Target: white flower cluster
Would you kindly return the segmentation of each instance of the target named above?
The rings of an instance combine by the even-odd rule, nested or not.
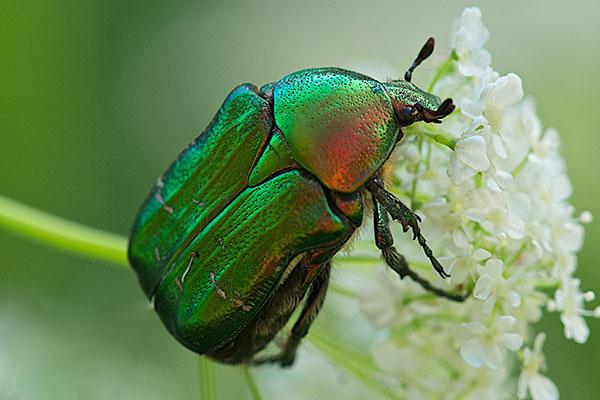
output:
[[[578,219],[573,216],[574,208],[567,202],[572,190],[559,151],[559,136],[555,129],[543,130],[532,101],[524,97],[521,79],[514,72],[503,76],[491,68],[491,55],[483,47],[489,35],[478,8],[467,8],[457,20],[454,29],[452,54],[434,78],[431,91],[443,98],[452,97],[458,109],[440,125],[418,124],[407,131],[405,141],[399,150],[394,191],[414,207],[423,218],[423,233],[452,277],[446,281],[435,278],[426,262],[413,253],[406,254],[415,270],[446,290],[473,291],[465,303],[455,303],[430,295],[408,279],[398,282],[387,274],[380,287],[362,296],[362,310],[377,327],[386,330],[386,338],[371,350],[383,380],[395,386],[403,398],[462,398],[498,398],[509,389],[523,399],[528,393],[534,400],[559,398],[556,386],[539,372],[544,366],[542,351],[544,333],[532,334],[531,324],[539,320],[544,309],[559,312],[566,337],[584,343],[590,334],[583,316],[598,316],[600,309],[586,310],[583,304],[594,299],[593,292],[581,292],[579,280],[572,277],[576,266],[576,253],[582,245],[583,235],[582,223],[592,221],[588,212]],[[519,359],[521,371],[517,388],[508,388],[511,370]],[[397,249],[413,249],[409,237],[397,235]],[[533,351],[523,346],[533,341]]]

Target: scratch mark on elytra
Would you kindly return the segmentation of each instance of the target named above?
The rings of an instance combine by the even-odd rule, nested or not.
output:
[[[216,281],[216,277],[214,272],[211,271],[210,274],[211,281],[217,292],[218,296],[226,300],[227,298],[225,291],[221,288],[218,285]]]
[[[194,250],[191,254],[191,257],[189,262],[183,274],[182,275],[181,280],[182,284],[184,282],[186,277],[189,272],[193,262],[198,256],[198,255]]]
[[[164,183],[162,174],[157,178],[156,185],[159,189],[155,195],[155,199],[162,205],[163,209],[169,213],[169,214],[173,214],[174,211],[173,208],[167,205],[161,193],[161,191],[164,187]]]
[[[173,214],[174,211],[173,208],[167,205],[162,196],[158,191],[155,195],[156,200],[162,205],[163,209],[169,213],[169,214]]]
[[[233,300],[232,298],[232,303],[236,308],[240,308],[244,311],[248,312],[251,311],[252,307],[248,305],[245,304],[242,300],[238,298],[234,298]]]
[[[199,200],[195,198],[194,199],[193,197],[192,202],[200,208],[203,208],[205,206],[205,202]]]
[[[154,254],[157,262],[160,262],[162,260],[159,249],[158,247],[154,247]]]
[[[244,311],[248,312],[251,311],[252,307],[248,305],[245,304],[241,299],[241,295],[238,290],[234,290],[234,297],[231,302],[236,308],[240,308]]]

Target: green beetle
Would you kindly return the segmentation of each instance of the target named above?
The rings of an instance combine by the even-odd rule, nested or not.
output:
[[[393,246],[388,214],[403,225],[404,232],[410,228],[441,277],[447,276],[420,233],[417,216],[383,187],[383,167],[402,135],[401,127],[420,121],[438,123],[455,108],[450,98],[441,103],[439,98],[420,89],[411,83],[412,71],[433,52],[434,41],[429,38],[403,79],[382,83],[362,74],[337,68],[320,68],[301,70],[260,88],[250,84],[240,85],[230,93],[206,130],[195,139],[160,177],[138,213],[130,234],[128,254],[143,289],[170,333],[189,349],[224,363],[252,363],[275,362],[287,367],[293,363],[298,345],[321,308],[327,289],[331,260],[362,223],[365,204],[373,206],[375,241],[388,265],[402,277],[410,276],[428,290],[453,300],[465,298],[435,288],[414,273]],[[262,359],[255,357],[284,326],[304,298],[303,308],[280,354]]]

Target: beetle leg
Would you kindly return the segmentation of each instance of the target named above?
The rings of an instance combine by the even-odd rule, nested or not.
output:
[[[309,329],[319,312],[323,304],[328,287],[331,264],[329,262],[321,266],[321,271],[312,283],[305,303],[301,313],[294,325],[280,354],[270,357],[253,360],[252,363],[256,365],[268,363],[280,363],[282,367],[287,367],[292,365],[295,359],[297,350],[302,340],[307,334]]]
[[[391,215],[393,219],[398,221],[402,224],[404,232],[411,228],[413,235],[413,239],[417,239],[424,252],[434,268],[442,278],[450,277],[445,271],[443,267],[435,257],[432,251],[426,243],[426,239],[422,235],[418,224],[422,219],[397,198],[383,188],[383,184],[379,177],[375,177],[367,183],[367,188],[372,194],[376,202],[380,203],[387,212]]]
[[[372,196],[374,211],[374,225],[375,241],[377,246],[381,251],[387,265],[403,279],[407,275],[413,280],[422,286],[424,289],[437,295],[455,301],[462,302],[468,297],[468,293],[462,295],[448,292],[432,286],[430,282],[420,276],[410,269],[406,260],[396,249],[393,245],[393,237],[389,225],[389,219],[387,211],[379,204],[374,196]]]

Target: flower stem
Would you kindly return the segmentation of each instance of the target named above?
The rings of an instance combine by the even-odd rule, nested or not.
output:
[[[452,65],[454,61],[458,60],[458,56],[454,50],[453,49],[451,53],[443,65],[441,65],[429,85],[427,91],[431,93],[435,85],[439,80],[448,70]]]
[[[215,387],[215,377],[214,364],[206,357],[199,357],[200,383],[200,388],[201,400],[216,400]]]
[[[242,368],[242,372],[248,388],[253,399],[256,400],[262,400],[262,396],[259,390],[252,372],[250,367],[246,366]]]
[[[50,214],[15,201],[0,195],[0,227],[27,238],[52,247],[98,260],[105,261],[124,267],[128,266],[126,249],[127,245],[127,238],[123,236],[88,227]]]

